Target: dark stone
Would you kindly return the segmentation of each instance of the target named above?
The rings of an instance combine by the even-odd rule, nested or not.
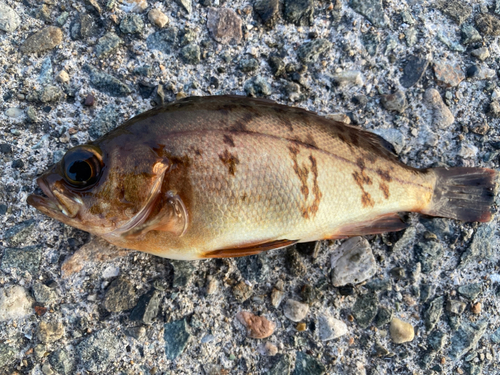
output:
[[[0,368],[3,370],[7,370],[8,366],[12,364],[16,359],[18,350],[12,346],[9,345],[5,343],[0,343]],[[7,372],[5,373],[9,373],[11,372]]]
[[[286,20],[299,26],[309,26],[313,23],[314,15],[314,0],[285,0],[284,5],[284,15]]]
[[[275,362],[273,366],[271,368],[268,373],[270,375],[289,375],[290,373],[291,364],[290,359],[287,355],[278,354],[275,358]]]
[[[362,41],[365,48],[367,52],[370,56],[374,56],[376,55],[378,51],[378,47],[380,43],[380,39],[379,34],[371,32],[368,32],[362,35]]]
[[[124,278],[125,277],[120,277],[112,282],[106,291],[106,294],[104,298],[103,305],[106,310],[110,312],[119,312],[129,310],[133,308],[136,304],[137,299],[137,295],[134,287],[131,282]]]
[[[7,154],[13,153],[12,152],[12,146],[10,144],[2,143],[4,144],[0,144],[0,153]]]
[[[84,66],[84,70],[88,72],[90,76],[90,81],[91,85],[100,91],[116,97],[123,97],[129,95],[131,92],[130,88],[126,85],[120,80],[116,78],[109,74],[103,72],[92,66],[88,64]]]
[[[482,38],[478,31],[472,26],[470,25],[463,25],[461,30],[462,44],[466,45],[466,46],[473,43],[477,43],[482,41]]]
[[[392,290],[392,283],[390,279],[375,279],[368,282],[364,285],[364,287],[372,291],[387,291]]]
[[[325,373],[325,368],[323,364],[313,357],[303,352],[299,351],[296,356],[295,368],[292,374],[295,375],[320,375]]]
[[[283,76],[285,73],[285,64],[282,58],[279,57],[275,55],[271,55],[268,61],[271,71],[275,77]]]
[[[86,370],[97,373],[110,373],[106,371],[114,362],[121,347],[119,339],[106,328],[87,337],[76,346],[76,351],[80,362]]]
[[[95,98],[92,94],[88,94],[85,99],[84,102],[84,106],[93,106],[95,103]]]
[[[444,346],[445,344],[446,334],[439,330],[434,330],[428,337],[428,343],[430,347],[433,351],[437,351],[441,350]]]
[[[273,27],[276,22],[278,16],[279,6],[279,0],[256,0],[254,4],[254,9],[255,11],[262,21],[263,24],[269,27]]]
[[[94,121],[88,130],[89,134],[92,139],[96,139],[107,133],[119,125],[119,123],[121,120],[120,114],[117,109],[116,105],[112,104],[109,104],[101,110],[97,115]]]
[[[178,288],[182,288],[188,285],[192,278],[193,274],[196,269],[194,263],[190,262],[174,260],[170,261],[174,269],[173,287]]]
[[[420,221],[426,229],[436,235],[439,239],[444,240],[454,235],[454,231],[450,225],[450,220],[442,218],[434,218],[430,219],[421,217]]]
[[[392,319],[393,315],[393,313],[391,309],[381,306],[378,310],[377,314],[375,317],[373,322],[375,326],[379,328],[386,324],[390,323]]]
[[[363,95],[356,95],[352,97],[352,102],[356,105],[363,108],[364,107],[367,105],[368,101],[368,100],[367,96]]]
[[[424,321],[426,329],[429,332],[434,328],[441,317],[443,309],[444,297],[441,296],[435,299],[430,303],[428,307],[424,312]]]
[[[458,268],[463,268],[469,264],[469,263],[476,262],[477,259],[481,259],[483,261],[487,260],[491,260],[494,256],[494,249],[492,245],[493,240],[494,236],[494,226],[489,224],[482,224],[477,230],[471,243],[468,249],[462,254],[460,263]]]
[[[1,262],[0,269],[6,272],[9,272],[13,269],[17,269],[21,271],[25,271],[33,274],[34,273],[38,272],[41,260],[42,250],[40,246],[36,245],[22,248],[6,248],[3,256]]]
[[[485,13],[481,13],[475,16],[475,21],[477,28],[481,34],[491,36],[500,36],[500,20],[496,17],[490,14]]]
[[[369,292],[369,293],[359,296],[354,305],[352,309],[352,313],[358,324],[362,328],[367,328],[377,315],[379,307],[379,303],[377,294],[373,292]]]
[[[390,275],[396,280],[401,280],[406,278],[406,270],[402,267],[395,267],[389,271]]]
[[[146,324],[150,324],[154,321],[157,316],[160,309],[160,305],[162,297],[161,291],[156,290],[152,290],[142,296],[141,296],[137,304],[130,314],[130,320],[135,321],[140,321]]]
[[[123,43],[121,38],[113,32],[109,32],[100,38],[95,48],[95,52],[97,57],[99,58],[107,56],[113,52]]]
[[[74,40],[92,38],[90,37],[95,37],[99,34],[102,24],[100,20],[94,16],[89,14],[79,14],[74,22],[71,24],[69,29],[71,38]]]
[[[349,4],[352,9],[366,17],[371,23],[377,27],[386,27],[388,24],[388,19],[385,15],[383,5],[381,0],[351,0]]]
[[[261,76],[256,76],[248,80],[244,85],[244,89],[247,95],[254,97],[263,97],[268,96],[272,94],[272,90],[271,86],[267,80],[267,79]]]
[[[297,277],[303,276],[307,273],[307,268],[303,262],[302,258],[298,252],[295,247],[291,247],[286,249],[285,258],[285,265],[287,269],[292,276]]]
[[[142,65],[144,66],[136,67],[134,70],[134,74],[141,75],[145,77],[149,77],[151,76],[153,72],[153,68],[149,65]]]
[[[355,290],[353,285],[351,284],[347,284],[349,285],[346,285],[338,287],[339,294],[345,296],[354,295]]]
[[[315,39],[300,46],[297,51],[297,55],[300,61],[307,64],[316,62],[321,54],[327,51],[331,48],[332,44],[328,40],[324,39]]]
[[[125,34],[130,34],[141,33],[144,28],[144,23],[141,16],[138,14],[128,14],[121,20],[120,25],[120,30]]]
[[[431,299],[432,297],[433,299],[436,290],[436,286],[433,284],[422,284],[420,290],[420,299],[421,303],[425,303]]]
[[[269,268],[266,255],[253,255],[249,256],[236,258],[236,264],[242,276],[246,280],[256,282],[261,282],[265,281],[268,277],[269,273]]]
[[[163,105],[165,102],[166,93],[165,92],[165,86],[161,84],[160,84],[156,86],[154,90],[152,103],[156,106]]]
[[[147,98],[151,97],[152,94],[156,87],[157,86],[153,84],[148,82],[142,81],[141,80],[138,84],[138,89],[140,94],[143,99],[147,99]]]
[[[168,360],[173,360],[179,356],[183,352],[186,347],[191,336],[189,332],[187,323],[185,319],[181,319],[164,325],[165,354]]]
[[[411,55],[408,59],[406,64],[403,69],[403,74],[400,80],[401,85],[406,88],[410,88],[418,82],[424,74],[430,62],[426,59]]]
[[[24,161],[23,163],[22,159],[14,159],[11,164],[12,168],[17,169],[22,169],[24,166]]]
[[[8,209],[8,206],[4,204],[0,204],[0,216],[2,216],[6,214]]]
[[[178,32],[176,28],[168,28],[151,34],[146,38],[147,47],[151,50],[158,50],[166,54],[172,53],[178,42]]]
[[[239,65],[239,69],[243,72],[251,72],[257,70],[259,67],[259,62],[254,58],[244,58],[240,61]]]
[[[381,98],[381,103],[384,108],[390,111],[393,111],[401,113],[405,110],[408,104],[404,92],[400,91],[396,91],[396,92],[392,94],[382,95]]]
[[[181,49],[180,54],[180,55],[185,63],[194,65],[200,63],[201,59],[201,54],[200,49],[198,45],[194,43],[185,46]]]
[[[486,321],[481,321],[476,324],[472,323],[464,323],[453,335],[451,341],[449,356],[452,360],[458,360],[459,358],[470,350],[474,348],[486,331],[488,324]]]
[[[451,0],[441,0],[436,3],[437,8],[441,10],[445,14],[455,21],[459,26],[472,15],[472,7],[469,5],[461,1]]]
[[[471,65],[473,66],[468,67],[466,71],[466,77],[468,78],[472,78],[478,75],[480,70],[476,65]]]
[[[52,353],[51,353],[48,359],[54,370],[56,370],[59,374],[64,375],[69,375],[74,374],[75,368],[75,359],[72,353],[68,352],[64,349],[60,349]]]
[[[458,287],[458,293],[467,298],[471,300],[472,300],[476,299],[479,294],[481,293],[482,289],[482,284],[480,283],[474,283],[472,284],[464,285]]]
[[[420,242],[415,245],[416,259],[421,263],[422,267],[422,273],[428,273],[433,271],[437,263],[441,260],[444,253],[441,243],[437,241],[429,240],[424,241],[426,242]]]
[[[24,42],[20,48],[21,52],[26,53],[36,53],[51,50],[61,43],[63,38],[63,33],[61,29],[53,26],[49,26],[29,36]]]

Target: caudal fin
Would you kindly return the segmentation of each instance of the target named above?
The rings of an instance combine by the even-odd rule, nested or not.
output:
[[[492,216],[492,207],[497,189],[497,184],[498,172],[494,170],[485,168],[475,168],[457,167],[455,168],[434,168],[429,171],[430,173],[434,172],[437,178],[432,200],[427,209],[423,210],[422,213],[433,216],[446,217],[468,222],[486,222],[491,220]]]

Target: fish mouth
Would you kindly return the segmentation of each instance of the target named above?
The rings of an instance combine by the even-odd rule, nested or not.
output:
[[[51,188],[49,184],[45,179],[43,175],[37,179],[37,183],[45,196],[36,194],[29,195],[27,199],[27,203],[47,215],[59,220],[65,220],[73,218],[78,214],[79,208],[83,205],[83,201],[77,195],[68,195],[68,192],[56,187]]]

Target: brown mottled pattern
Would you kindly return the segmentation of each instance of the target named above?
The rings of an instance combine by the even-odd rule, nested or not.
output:
[[[228,167],[228,170],[229,174],[234,176],[236,169],[236,165],[240,164],[238,158],[233,155],[226,149],[223,154],[219,155],[220,160]]]

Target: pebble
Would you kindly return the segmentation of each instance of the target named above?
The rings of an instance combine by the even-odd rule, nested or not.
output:
[[[24,42],[20,48],[21,52],[26,53],[35,53],[53,49],[62,42],[63,34],[61,29],[53,26],[49,26],[34,34],[28,37]]]
[[[84,70],[88,72],[90,76],[90,81],[93,86],[100,91],[116,97],[121,97],[129,95],[131,93],[131,89],[128,86],[118,79],[109,74],[103,72],[94,67],[87,64],[84,66]]]
[[[331,268],[332,266],[331,276],[332,284],[337,287],[349,284],[355,284],[360,283],[369,279],[376,273],[376,262],[373,255],[371,247],[367,240],[362,237],[353,237],[345,242],[332,253],[331,260]]]
[[[500,36],[500,20],[496,17],[490,14],[486,13],[480,13],[476,15],[475,20],[476,26],[480,33],[484,35],[491,36]]]
[[[151,34],[147,37],[146,41],[148,49],[153,50],[158,50],[166,54],[168,54],[172,52],[178,41],[178,29],[171,27],[173,28],[167,28]]]
[[[93,15],[84,13],[80,13],[74,21],[70,25],[69,29],[71,38],[74,40],[78,40],[82,39],[85,40],[89,38],[97,37],[100,32],[101,26],[102,26],[100,20]]]
[[[176,0],[176,1],[187,13],[191,13],[192,11],[192,0]]]
[[[145,336],[147,332],[146,328],[143,326],[138,326],[136,327],[132,327],[126,330],[125,331],[124,333],[128,336],[134,338],[135,340],[142,341]]]
[[[254,58],[244,58],[240,60],[239,65],[239,69],[243,72],[251,72],[257,70],[259,67],[259,62]]]
[[[479,60],[483,61],[489,57],[490,57],[490,53],[488,48],[486,47],[480,47],[482,48],[475,49],[471,51],[471,55],[479,59]]]
[[[133,308],[136,304],[137,300],[137,295],[134,287],[131,282],[124,278],[120,277],[112,282],[108,288],[107,288],[103,303],[105,309],[110,312],[119,312],[129,310]]]
[[[370,32],[368,32],[363,35],[362,40],[364,46],[367,52],[370,56],[375,56],[378,52],[378,47],[380,43],[380,37],[378,33]]]
[[[493,259],[494,253],[494,249],[492,245],[494,234],[494,226],[487,224],[483,224],[479,226],[470,245],[466,251],[462,254],[459,266],[460,270],[465,267],[471,263],[475,263],[479,259],[484,260],[482,261]]]
[[[254,282],[263,282],[268,278],[269,274],[269,267],[267,257],[264,255],[254,255],[252,256],[240,257],[236,258],[236,265],[242,276],[246,280]]]
[[[459,26],[468,19],[472,14],[472,7],[469,5],[461,1],[451,0],[446,0],[444,1],[440,1],[436,2],[437,8],[441,10],[445,14],[455,21]]]
[[[114,129],[121,121],[120,114],[114,104],[108,104],[98,113],[93,122],[89,128],[88,132],[92,139],[96,139]]]
[[[296,246],[286,248],[285,257],[285,264],[286,268],[292,276],[297,277],[301,277],[305,275],[307,271],[307,267],[303,261],[303,257],[297,250]]]
[[[463,302],[458,300],[453,300],[449,299],[446,303],[446,311],[450,313],[451,314],[457,315],[461,315],[464,311],[467,305]]]
[[[107,56],[116,50],[119,46],[123,44],[122,40],[119,36],[112,32],[108,32],[102,37],[98,41],[95,47],[95,52],[97,57],[99,58]]]
[[[242,281],[233,287],[232,291],[235,298],[241,303],[245,302],[247,300],[252,296],[253,292],[251,287],[244,282]]]
[[[381,0],[352,0],[348,3],[352,9],[366,17],[374,26],[382,28],[388,26],[389,20],[384,11],[383,5]]]
[[[373,321],[374,325],[379,328],[392,321],[393,317],[393,313],[392,309],[382,306],[378,309],[378,311]]]
[[[393,94],[381,95],[381,103],[384,108],[390,111],[393,111],[401,113],[405,110],[408,105],[405,95],[403,91],[397,91]]]
[[[278,355],[280,356],[276,356],[276,360],[274,364],[271,368],[268,373],[270,375],[288,375],[290,374],[291,364],[292,366],[289,356],[285,355]],[[213,375],[219,375],[219,373],[215,374]]]
[[[76,346],[76,351],[80,362],[87,371],[99,373],[105,373],[109,366],[112,365],[122,347],[117,336],[108,329],[103,329],[87,337]]]
[[[64,94],[63,90],[59,87],[55,85],[47,85],[42,88],[42,89],[38,96],[39,101],[43,103],[47,103],[59,101],[60,99],[64,97]]]
[[[397,318],[393,318],[390,325],[390,329],[389,329],[392,341],[397,344],[413,341],[415,335],[414,328],[410,323],[404,321]]]
[[[475,303],[474,302],[471,306],[471,312],[476,315],[480,315],[482,310],[482,304],[479,302]]]
[[[42,63],[39,76],[39,81],[42,85],[51,83],[53,80],[53,69],[52,62],[50,57],[47,57]]]
[[[292,375],[321,375],[325,373],[325,368],[323,364],[313,357],[303,352],[298,351],[296,355],[295,368]]]
[[[309,305],[300,302],[292,299],[288,299],[284,306],[283,311],[285,316],[292,321],[297,322],[301,321],[305,318],[309,311]]]
[[[178,288],[183,288],[187,286],[191,281],[193,277],[196,267],[192,262],[181,261],[175,260],[171,260],[170,262],[174,269],[173,287]]]
[[[411,27],[413,28],[408,28],[405,32],[405,36],[407,45],[410,47],[411,47],[417,44],[418,40],[418,32],[415,28]]]
[[[18,350],[14,347],[5,343],[0,343],[0,368],[5,369],[7,369],[7,365],[8,366],[14,362],[17,357]]]
[[[470,350],[474,349],[478,342],[482,337],[485,333],[488,326],[488,323],[485,321],[481,321],[476,323],[463,323],[453,335],[451,339],[451,343],[449,353],[449,357],[453,360],[457,360]]]
[[[234,11],[228,8],[209,8],[207,19],[207,27],[212,37],[218,42],[222,44],[237,44],[241,42],[243,36],[242,31],[242,20]]]
[[[443,84],[448,87],[453,87],[457,86],[464,78],[465,80],[465,75],[461,68],[457,65],[445,62],[438,62],[433,64],[433,68],[436,78],[438,82]]]
[[[95,103],[95,97],[91,94],[89,94],[85,97],[83,105],[88,107],[93,106]]]
[[[151,23],[161,28],[162,28],[168,24],[169,20],[167,16],[160,10],[156,8],[152,8],[148,13],[148,18]]]
[[[440,129],[445,129],[454,123],[455,119],[449,108],[445,104],[442,99],[441,96],[437,90],[433,88],[428,88],[424,94],[424,98],[427,108],[432,111],[433,125]]]
[[[236,314],[236,319],[246,328],[248,337],[258,339],[266,338],[272,335],[277,325],[263,316],[258,316],[246,311],[241,311]]]
[[[446,340],[446,334],[439,330],[434,330],[428,337],[428,343],[430,347],[430,349],[434,351],[438,351],[442,349],[444,347]]]
[[[278,349],[276,345],[268,341],[267,341],[263,347],[262,346],[261,354],[267,356],[273,356],[277,355],[278,351]]]
[[[462,41],[461,39],[462,44],[467,45],[480,42],[482,41],[482,38],[477,29],[475,28],[471,25],[463,25],[461,31]]]
[[[286,21],[294,24],[298,26],[308,26],[312,25],[314,18],[314,0],[284,0],[284,16]]]
[[[145,10],[148,6],[147,0],[119,0],[121,7],[122,10],[126,12],[134,12],[139,13]]]
[[[364,81],[362,73],[358,71],[342,71],[344,72],[340,72],[333,74],[332,78],[333,82],[334,82],[340,86],[347,85],[345,84],[350,84],[358,86],[362,86],[364,83]]]
[[[194,42],[183,47],[180,52],[180,55],[186,64],[199,64],[201,60],[201,54],[200,47],[196,44]]]
[[[0,4],[0,29],[8,33],[15,31],[21,23],[21,19],[17,13],[10,7],[6,3],[2,1]]]
[[[63,337],[65,333],[65,329],[61,321],[40,321],[37,332],[37,338],[43,343],[51,343],[56,341]]]
[[[145,324],[150,324],[154,322],[159,312],[162,299],[162,293],[156,290],[152,290],[140,297],[138,302],[130,314],[129,319],[133,321],[139,321]]]
[[[440,319],[442,314],[444,301],[444,297],[440,297],[436,298],[430,303],[428,307],[424,312],[424,321],[427,332],[429,332],[433,330]]]
[[[281,58],[277,56],[273,55],[269,57],[268,63],[271,69],[272,74],[276,77],[284,76],[285,72],[285,64],[282,58]]]
[[[120,23],[120,30],[125,34],[130,34],[141,33],[144,28],[144,23],[141,16],[137,14],[129,14],[122,19]]]
[[[370,293],[363,294],[358,297],[352,309],[352,314],[361,328],[366,328],[369,326],[376,316],[379,308],[379,302],[377,294],[373,292],[368,292]]]
[[[33,313],[32,306],[31,307],[32,302],[28,292],[22,287],[18,285],[12,285],[0,288],[0,322],[12,320],[22,319]]]
[[[164,325],[165,356],[169,360],[173,360],[177,358],[185,349],[188,344],[191,335],[187,324],[186,319],[181,319]]]
[[[429,64],[429,60],[418,56],[412,55],[408,58],[403,70],[403,74],[400,80],[400,84],[405,88],[409,88],[413,86],[421,79],[425,72]]]
[[[284,298],[285,294],[284,290],[283,292],[281,285],[279,288],[277,284],[275,288],[274,287],[271,293],[271,304],[276,308],[278,308]]]
[[[58,298],[58,294],[55,288],[50,287],[40,282],[35,282],[32,287],[33,291],[33,295],[36,301],[44,305],[50,305],[54,303]]]
[[[473,283],[471,284],[463,285],[458,287],[458,293],[467,298],[470,300],[474,300],[478,297],[482,290],[482,284],[480,283]]]
[[[56,80],[61,83],[68,83],[70,79],[69,75],[65,70],[61,70],[57,75]]]
[[[490,337],[491,341],[495,344],[500,344],[500,326],[497,330],[492,333]]]
[[[327,52],[332,46],[331,42],[325,39],[314,39],[313,41],[307,42],[303,44],[298,48],[297,53],[298,59],[302,62],[306,64],[315,63],[318,59],[321,54]]]
[[[253,5],[255,11],[262,21],[263,24],[269,27],[274,26],[278,17],[279,7],[279,0],[256,0]]]
[[[40,265],[42,253],[42,246],[37,245],[20,248],[6,248],[0,264],[0,269],[5,272],[11,273],[13,269],[30,273],[31,274],[38,272]]]
[[[248,96],[256,97],[269,96],[272,94],[272,90],[271,86],[268,82],[267,79],[261,76],[257,76],[248,80],[244,85],[244,90]]]
[[[335,318],[328,314],[323,314],[318,317],[318,321],[317,328],[319,337],[321,341],[326,341],[335,339],[345,335],[349,332],[346,324],[342,321]]]
[[[15,108],[10,108],[5,111],[5,115],[11,118],[18,118],[22,116],[24,112],[21,108],[19,108],[13,107]]]
[[[492,117],[497,118],[499,118],[500,116],[500,104],[498,101],[494,100],[489,104],[487,114]]]
[[[54,370],[58,373],[62,375],[71,375],[75,373],[75,368],[76,366],[75,359],[72,353],[64,349],[59,349],[49,355],[48,359]]]

